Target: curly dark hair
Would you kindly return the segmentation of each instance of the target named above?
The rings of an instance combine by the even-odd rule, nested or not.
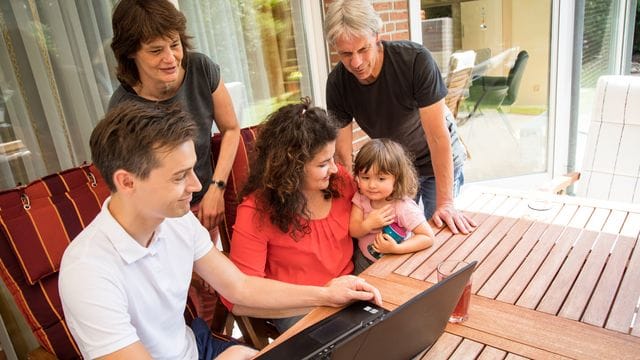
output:
[[[261,128],[255,146],[255,156],[252,162],[250,175],[240,195],[241,200],[249,194],[255,194],[258,212],[263,217],[268,216],[271,223],[297,241],[300,236],[310,233],[310,216],[307,206],[307,200],[301,190],[305,176],[304,167],[323,147],[337,138],[338,128],[324,109],[312,106],[308,98],[297,104],[286,105],[268,116]],[[325,199],[340,197],[340,178],[335,176],[331,177],[329,186],[324,192]]]

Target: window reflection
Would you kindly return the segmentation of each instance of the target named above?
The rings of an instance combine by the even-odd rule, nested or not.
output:
[[[421,4],[425,14],[422,24],[424,45],[431,51],[449,85],[450,95],[461,93],[460,100],[446,102],[457,115],[459,131],[471,156],[465,165],[465,177],[467,181],[485,180],[522,175],[545,171],[547,166],[548,106],[551,0],[530,2],[494,0],[456,1],[422,0]],[[472,70],[463,90],[459,91],[460,76],[468,67]]]

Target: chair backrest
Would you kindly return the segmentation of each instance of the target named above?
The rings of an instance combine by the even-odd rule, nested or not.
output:
[[[60,359],[79,359],[80,354],[65,323],[57,285],[58,272],[62,255],[67,245],[95,216],[100,210],[102,202],[109,195],[109,190],[94,166],[86,165],[47,176],[24,186],[0,192],[0,275],[41,346]]]
[[[92,165],[85,165],[43,177],[29,184],[0,192],[0,276],[10,292],[16,304],[42,348],[59,359],[81,359],[81,355],[64,320],[57,282],[61,259],[65,249],[81,230],[91,222],[100,210],[103,202],[110,194],[108,187],[97,169]],[[188,298],[184,316],[188,324],[196,315],[195,306],[191,298]]]
[[[489,48],[481,48],[475,50],[476,56],[475,58],[474,65],[477,65],[489,60],[491,57],[491,49]]]
[[[587,137],[583,162],[580,170],[581,178],[576,184],[576,193],[581,196],[627,202],[640,203],[640,158],[638,154],[640,134],[640,100],[640,78],[633,76],[618,76],[601,76],[597,84],[593,111]]]
[[[473,68],[475,64],[476,54],[475,50],[468,50],[466,51],[459,51],[454,53],[450,56],[449,65],[449,70],[447,76],[452,72],[468,68]]]
[[[236,154],[229,177],[228,176],[227,185],[224,195],[225,201],[225,214],[223,222],[219,227],[219,231],[224,252],[230,253],[230,242],[232,235],[236,217],[236,212],[239,201],[238,196],[249,176],[249,167],[254,149],[257,136],[259,132],[260,125],[250,127],[241,129],[241,135]],[[211,143],[212,159],[217,159],[220,149],[222,137],[220,133],[212,135]]]
[[[518,53],[518,54],[514,64],[512,68],[510,69],[507,80],[507,85],[509,89],[507,95],[501,105],[510,105],[514,103],[517,97],[517,96],[524,71],[529,58],[527,51],[523,50]]]
[[[448,92],[445,98],[445,103],[455,117],[457,116],[459,105],[464,98],[465,92],[470,84],[471,80],[472,67],[468,67],[460,70],[449,72],[447,79],[447,86]]]

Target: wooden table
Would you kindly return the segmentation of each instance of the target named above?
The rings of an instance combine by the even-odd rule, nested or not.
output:
[[[416,253],[399,256],[385,256],[361,275],[382,290],[386,308],[392,309],[435,282],[435,266],[446,259],[478,260],[478,266],[473,276],[472,298],[468,320],[459,325],[449,324],[443,336],[420,359],[640,359],[640,320],[637,316],[640,297],[640,206],[561,196],[544,195],[470,186],[458,200],[458,206],[480,225],[471,235],[454,235],[448,230],[438,230],[433,247]],[[334,309],[318,308],[280,337],[276,344],[327,315]],[[535,210],[542,200],[549,205],[549,210]]]

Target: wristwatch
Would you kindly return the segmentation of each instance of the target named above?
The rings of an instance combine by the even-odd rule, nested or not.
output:
[[[219,188],[219,189],[224,190],[226,188],[226,184],[225,181],[221,180],[212,179],[212,184],[213,184]]]

